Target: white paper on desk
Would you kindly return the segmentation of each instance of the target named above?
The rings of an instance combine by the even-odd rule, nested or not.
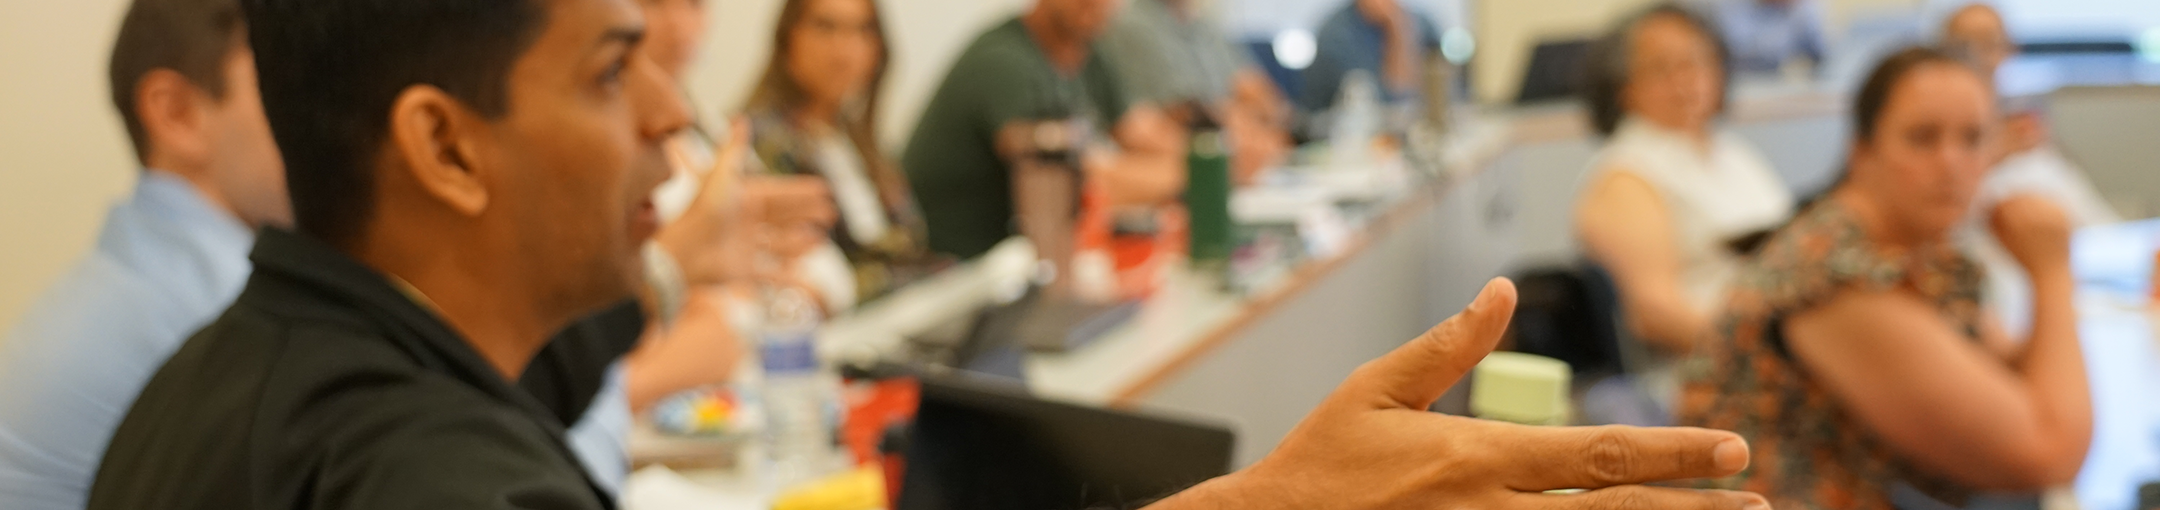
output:
[[[2073,272],[2083,283],[2103,285],[2112,291],[2134,293],[2148,286],[2153,268],[2156,245],[2160,245],[2160,231],[2155,224],[2140,222],[2092,227],[2079,230],[2073,238],[2071,251]]]
[[[1308,253],[1320,258],[1332,257],[1342,252],[1350,238],[1351,231],[1347,221],[1336,208],[1327,206],[1309,208],[1300,215],[1298,223],[1298,236],[1304,240]]]
[[[1303,212],[1314,207],[1331,206],[1335,198],[1326,189],[1315,186],[1271,185],[1251,188],[1243,188],[1233,191],[1230,203],[1231,216],[1236,223],[1243,225],[1284,225],[1295,224]]]
[[[621,500],[624,510],[764,510],[770,508],[770,503],[753,491],[729,491],[696,483],[663,466],[652,466],[633,473],[625,483]]]

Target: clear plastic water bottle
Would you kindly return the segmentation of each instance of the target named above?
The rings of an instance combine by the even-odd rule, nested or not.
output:
[[[759,392],[767,421],[762,434],[762,446],[767,458],[765,478],[772,490],[780,491],[833,474],[839,470],[836,444],[837,432],[841,420],[840,389],[837,374],[825,369],[816,356],[815,337],[821,317],[813,299],[795,288],[765,291],[765,316],[760,324],[759,351],[763,376]]]

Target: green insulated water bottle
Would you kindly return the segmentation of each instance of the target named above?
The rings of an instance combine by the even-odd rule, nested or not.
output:
[[[1217,124],[1203,114],[1193,124],[1188,157],[1189,178],[1184,197],[1188,211],[1190,232],[1190,256],[1195,264],[1226,261],[1234,248],[1233,227],[1229,211],[1229,200],[1232,187],[1228,150],[1223,132]]]

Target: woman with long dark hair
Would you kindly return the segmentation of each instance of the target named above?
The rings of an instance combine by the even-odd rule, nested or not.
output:
[[[831,234],[834,250],[811,254],[813,266],[821,263],[848,274],[841,288],[820,288],[829,304],[842,306],[878,296],[920,272],[925,255],[921,222],[905,177],[879,147],[876,136],[883,85],[890,63],[890,46],[875,0],[788,0],[781,10],[772,42],[773,53],[743,109],[751,124],[752,146],[768,171],[781,174],[818,176],[827,180],[841,217]]]
[[[1853,138],[1846,177],[1774,235],[1739,275],[1720,324],[1721,341],[1703,344],[1702,353],[1687,364],[1682,424],[1737,431],[1755,447],[1752,468],[1713,485],[1762,493],[1780,509],[1888,509],[1898,483],[1955,506],[1977,491],[2035,491],[2071,482],[2079,470],[2091,438],[2092,412],[2072,301],[2067,222],[2061,210],[2039,199],[2013,199],[1998,208],[1991,227],[2033,279],[2033,328],[2022,348],[2015,348],[1980,309],[1981,272],[1950,243],[1950,232],[1967,211],[1991,160],[1988,155],[1998,118],[1989,81],[1959,60],[1937,50],[1913,49],[1893,55],[1871,74],[1856,100]]]

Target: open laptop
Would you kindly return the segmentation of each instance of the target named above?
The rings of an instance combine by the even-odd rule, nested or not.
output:
[[[1223,427],[1141,414],[1052,402],[1030,397],[1011,386],[974,381],[924,379],[920,409],[905,449],[906,471],[895,510],[1081,510],[1097,508],[1134,508],[1230,471],[1235,434]]]
[[[1534,49],[1521,83],[1516,101],[1518,105],[1570,100],[1577,98],[1583,87],[1583,70],[1588,64],[1593,41],[1576,39],[1572,40],[1541,41]]]

